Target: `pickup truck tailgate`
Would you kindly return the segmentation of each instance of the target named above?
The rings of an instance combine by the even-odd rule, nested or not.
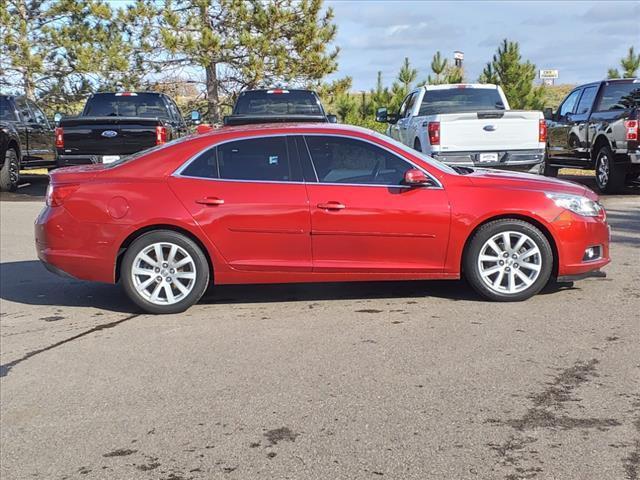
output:
[[[59,125],[63,128],[64,142],[64,153],[71,155],[125,155],[149,148],[156,144],[156,126],[162,125],[161,121],[155,118],[123,117],[76,117],[63,119]]]
[[[440,123],[440,139],[441,151],[495,151],[535,149],[540,148],[539,135],[539,120],[543,118],[539,112],[510,110],[502,112],[493,110],[485,112],[461,113],[442,114],[437,116]]]

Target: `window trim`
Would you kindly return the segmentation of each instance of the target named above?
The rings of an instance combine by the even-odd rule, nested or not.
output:
[[[440,181],[423,167],[400,155],[385,146],[379,144],[368,139],[350,136],[345,134],[329,133],[290,133],[264,134],[258,134],[229,139],[220,142],[206,147],[189,158],[175,170],[170,176],[178,178],[188,178],[209,181],[216,181],[246,183],[289,184],[341,186],[373,187],[378,188],[392,188],[411,189],[418,188],[434,190],[444,190],[444,187]],[[436,185],[418,187],[407,185],[358,184],[342,183],[333,183],[309,182],[304,180],[304,174],[301,181],[242,180],[238,179],[206,178],[182,175],[182,171],[186,169],[192,162],[202,154],[209,150],[234,141],[249,139],[275,137],[292,137],[294,136],[329,136],[342,138],[353,139],[365,142],[382,149],[404,161],[413,167],[423,172]],[[300,155],[295,155],[298,162],[301,162]],[[313,166],[313,162],[309,151],[308,154]],[[317,179],[317,173],[314,165],[314,170]],[[302,165],[300,165],[301,172],[303,172]],[[308,148],[305,141],[305,146]]]

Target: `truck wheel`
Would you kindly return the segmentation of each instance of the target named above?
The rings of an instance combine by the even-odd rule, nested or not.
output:
[[[625,173],[624,169],[614,164],[614,156],[609,146],[606,145],[601,147],[597,154],[595,167],[596,183],[600,191],[604,193],[615,193],[621,190],[624,185]]]
[[[130,299],[145,311],[154,314],[166,314],[182,312],[197,302],[202,296],[209,285],[209,265],[203,252],[195,242],[180,233],[168,230],[157,230],[145,234],[137,239],[128,247],[122,260],[121,273],[122,286]]]
[[[414,142],[414,147],[413,145],[414,150],[419,151],[417,152],[422,152],[421,144],[419,139],[415,139]]]
[[[548,152],[545,152],[545,156],[543,162],[541,172],[544,176],[552,177],[556,177],[558,176],[559,168],[550,166],[549,161]]]
[[[465,252],[464,259],[464,272],[469,282],[476,291],[486,298],[496,301],[519,301],[526,300],[540,291],[548,282],[552,271],[554,258],[552,249],[545,235],[537,228],[526,221],[515,219],[500,219],[486,224],[479,228],[472,238]]]
[[[14,148],[9,148],[4,155],[4,163],[2,168],[0,171],[0,191],[14,191],[18,188],[19,180],[19,162],[17,153]]]

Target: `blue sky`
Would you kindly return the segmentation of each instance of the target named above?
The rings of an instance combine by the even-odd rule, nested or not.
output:
[[[353,77],[353,90],[367,90],[375,86],[377,71],[382,71],[384,82],[390,85],[406,55],[419,71],[419,81],[427,77],[432,55],[438,50],[446,57],[451,58],[454,50],[464,51],[467,81],[475,81],[503,38],[519,42],[523,58],[532,61],[538,68],[558,69],[560,76],[557,83],[582,83],[604,78],[609,67],[619,67],[619,60],[632,44],[640,52],[640,1],[466,1],[334,0],[325,0],[325,6],[333,8],[338,32],[335,44],[341,48],[338,71],[330,78]],[[110,0],[112,6],[125,6],[130,0]]]
[[[377,70],[382,71],[385,82],[390,84],[406,55],[419,71],[419,79],[427,78],[432,55],[439,49],[444,56],[452,57],[454,49],[464,51],[467,81],[475,81],[503,38],[518,41],[524,58],[536,64],[537,68],[559,69],[558,83],[582,83],[606,77],[607,68],[618,67],[620,57],[625,55],[629,46],[635,45],[636,51],[640,50],[640,1],[614,2],[546,1],[524,2],[493,2],[369,1],[329,0],[325,3],[334,9],[338,32],[336,43],[341,47],[339,76],[352,75],[354,90],[368,89],[374,86]]]

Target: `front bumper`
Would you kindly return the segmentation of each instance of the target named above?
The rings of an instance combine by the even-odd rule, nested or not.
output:
[[[610,263],[609,249],[610,239],[610,230],[605,217],[583,217],[568,211],[564,211],[551,224],[558,252],[558,278],[574,277],[574,279],[585,278],[589,276],[602,276],[600,269]],[[585,254],[586,250],[593,247],[600,247],[599,257],[593,259],[585,260]]]
[[[537,165],[541,164],[544,158],[544,149],[534,149],[532,150],[514,150],[494,151],[480,152],[470,151],[448,152],[430,152],[432,157],[446,164],[450,165],[516,170],[526,171]],[[486,153],[496,153],[498,160],[493,162],[480,161],[480,155]]]

